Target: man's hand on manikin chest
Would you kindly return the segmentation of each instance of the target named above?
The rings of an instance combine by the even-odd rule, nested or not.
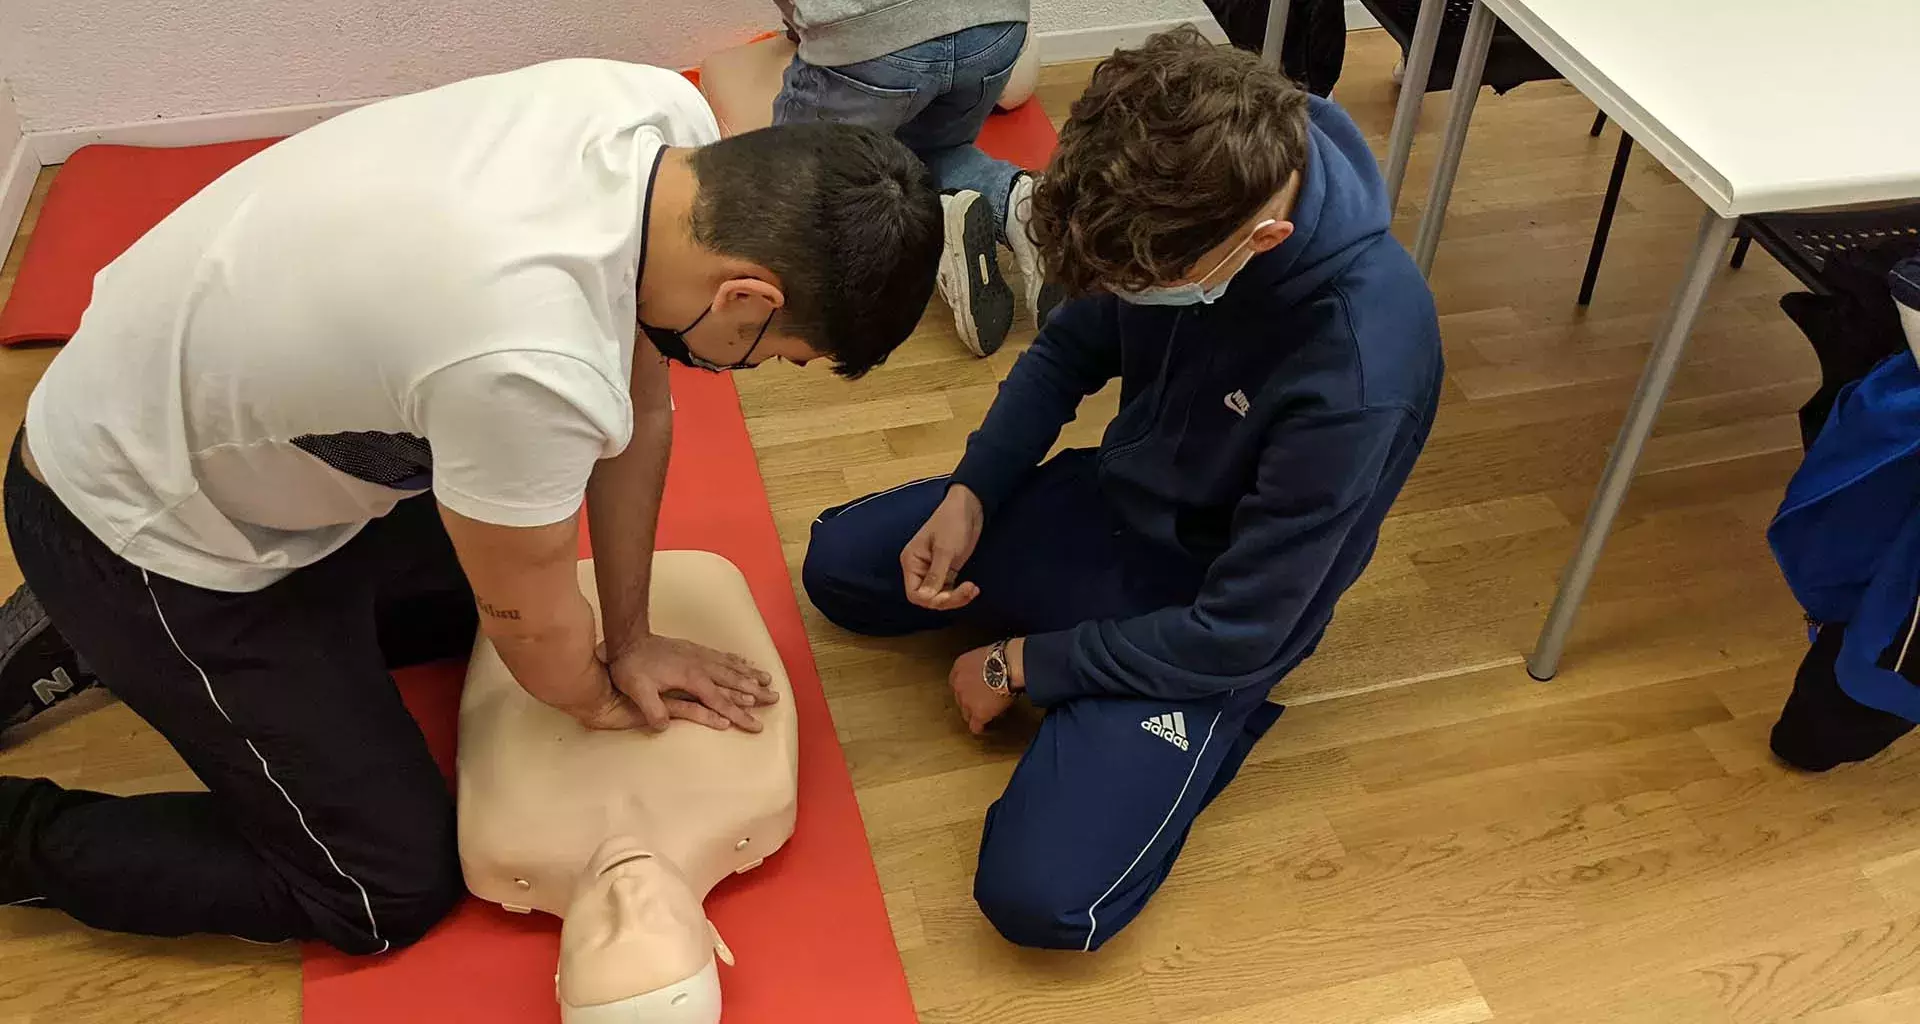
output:
[[[597,463],[587,489],[589,531],[594,552],[605,639],[600,655],[609,668],[614,687],[637,705],[651,728],[663,727],[662,713],[717,728],[737,727],[758,732],[759,726],[750,709],[776,701],[766,673],[736,657],[683,641],[653,635],[648,610],[658,515],[672,439],[672,408],[667,363],[641,334],[635,338],[631,387],[634,423],[633,436],[622,454]]]

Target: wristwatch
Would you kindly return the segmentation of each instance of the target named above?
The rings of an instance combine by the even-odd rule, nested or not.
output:
[[[983,664],[983,679],[987,686],[996,693],[1005,696],[1012,696],[1012,675],[1007,656],[1008,640],[1001,640],[992,645]]]

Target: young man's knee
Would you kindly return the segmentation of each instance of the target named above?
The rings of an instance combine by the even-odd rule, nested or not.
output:
[[[383,900],[383,906],[376,907],[376,919],[381,923],[383,939],[395,949],[413,945],[450,914],[465,895],[464,882],[456,861],[449,870],[442,868],[421,890]]]
[[[1097,950],[1119,930],[1118,924],[1110,928],[1096,925],[1098,893],[1081,893],[1062,885],[1056,864],[990,864],[984,852],[974,884],[974,899],[983,915],[1007,941],[1026,948],[1086,951]]]
[[[856,610],[860,602],[858,589],[847,573],[845,542],[827,523],[818,523],[814,526],[801,571],[802,585],[811,603],[831,621],[843,628],[859,631],[858,626],[847,620],[858,618]]]
[[[887,614],[890,605],[904,603],[904,583],[897,580],[892,593],[881,589],[872,540],[832,519],[815,522],[801,572],[802,584],[811,603],[834,624],[853,632],[871,635],[886,635],[908,631]]]
[[[1133,917],[1135,910],[1125,910],[1101,898],[1103,894],[1089,881],[1073,879],[1063,868],[1061,859],[1034,855],[1045,843],[998,841],[990,837],[983,842],[975,876],[974,899],[981,912],[1005,939],[1027,948],[1096,951]]]
[[[315,915],[320,918],[321,938],[349,955],[375,954],[404,948],[417,942],[452,911],[466,894],[457,856],[436,856],[409,867],[406,878],[377,884],[355,879],[342,890],[336,885]]]
[[[378,839],[364,835],[359,842],[380,842],[387,850],[368,856],[331,860],[307,868],[312,876],[294,880],[295,892],[319,893],[305,900],[322,939],[348,954],[368,954],[403,948],[417,942],[452,911],[467,892],[460,863],[454,806],[442,787],[439,800],[422,799],[412,809],[404,827],[383,829]]]

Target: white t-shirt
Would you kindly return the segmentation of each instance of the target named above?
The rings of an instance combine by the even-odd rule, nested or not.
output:
[[[256,590],[334,551],[401,499],[427,491],[465,517],[512,527],[560,522],[579,507],[594,462],[621,452],[633,434],[629,387],[648,194],[663,146],[691,147],[716,141],[719,128],[699,91],[674,71],[601,60],[564,60],[462,82],[349,111],[252,157],[189,200],[100,273],[80,328],[32,393],[26,416],[33,452],[50,488],[97,537],[136,566],[222,592]]]

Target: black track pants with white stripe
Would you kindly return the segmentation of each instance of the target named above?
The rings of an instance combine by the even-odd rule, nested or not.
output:
[[[0,779],[0,890],[10,901],[58,909],[96,928],[155,935],[227,934],[258,941],[319,939],[350,953],[378,953],[416,940],[454,905],[462,891],[451,794],[389,676],[389,667],[469,654],[476,626],[472,599],[430,497],[409,498],[330,557],[256,593],[234,594],[203,590],[145,572],[110,552],[22,467],[16,450],[5,478],[5,520],[18,564],[58,629],[114,693],[170,742],[209,791],[110,796],[34,780]]]

